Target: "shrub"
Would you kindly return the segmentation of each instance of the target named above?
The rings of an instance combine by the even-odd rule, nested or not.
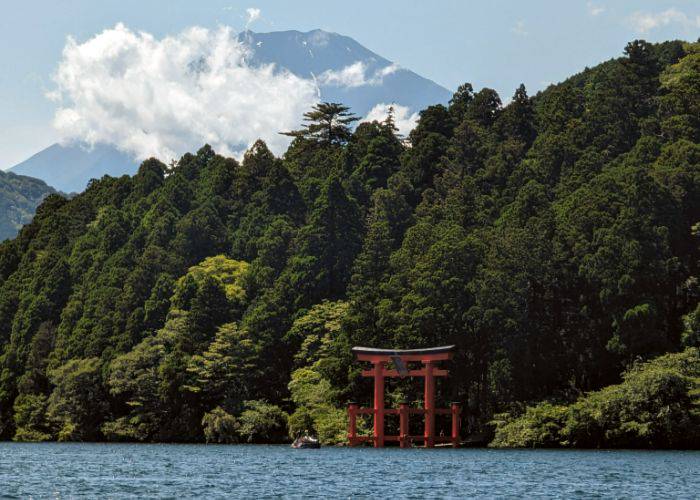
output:
[[[496,428],[495,437],[489,446],[496,447],[518,447],[522,448],[537,447],[557,447],[561,445],[559,435],[567,416],[567,407],[548,403],[541,403],[533,407],[528,407],[523,415],[517,418],[513,418],[506,414],[501,415],[492,421]]]
[[[99,358],[88,358],[86,359],[73,359],[56,369],[49,372],[51,382],[55,387],[48,400],[47,415],[48,419],[56,429],[57,439],[61,441],[80,441],[98,439],[100,423],[107,408],[106,398],[101,381],[101,366]]]
[[[577,447],[683,447],[683,437],[690,429],[690,415],[689,380],[673,369],[648,368],[627,374],[622,384],[611,386],[590,394],[578,401],[570,407],[567,421],[562,433],[562,437],[566,444]]]
[[[328,406],[321,411],[318,411],[315,417],[315,426],[320,442],[326,445],[344,443],[347,441],[347,431],[348,427],[347,412],[345,409],[332,407]]]
[[[47,398],[42,394],[24,394],[17,397],[14,403],[14,419],[16,427],[16,432],[13,438],[16,441],[26,441],[30,442],[39,441],[46,441],[51,439],[51,435],[48,428],[45,415],[47,406]]]
[[[143,415],[136,414],[134,415],[121,417],[113,421],[108,421],[101,426],[101,431],[107,440],[112,441],[146,441],[155,433],[154,424],[146,419]]]
[[[288,423],[288,428],[289,436],[293,439],[301,435],[312,433],[315,429],[315,421],[311,409],[305,406],[300,406],[289,416]]]
[[[245,401],[245,409],[241,414],[239,418],[240,426],[238,433],[242,441],[250,443],[278,443],[287,441],[287,425],[288,415],[277,406],[259,400]]]
[[[308,433],[315,434],[322,444],[337,444],[347,440],[347,415],[344,409],[336,408],[333,403],[333,391],[329,381],[312,368],[301,368],[293,372],[289,386],[292,398],[298,409],[290,416],[289,429],[290,436],[295,437],[300,434]]]
[[[623,382],[585,395],[569,406],[555,406],[545,402],[527,409],[523,415],[515,417],[506,414],[493,421],[496,426],[496,434],[490,446],[503,447],[545,447],[560,446],[621,448],[619,447],[692,448],[700,446],[700,349],[688,348],[683,352],[664,355],[650,361],[636,364],[623,374]]]
[[[205,414],[202,420],[203,431],[207,443],[234,443],[239,441],[239,432],[241,425],[236,418],[228,413],[220,407],[217,407],[213,410]]]

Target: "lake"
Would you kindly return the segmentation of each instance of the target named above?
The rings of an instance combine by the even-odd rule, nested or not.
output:
[[[230,446],[208,445],[6,443],[0,443],[0,498],[50,498],[199,497],[385,497],[507,497],[532,496],[558,498],[583,497],[645,498],[654,497],[697,498],[700,493],[700,452],[446,449],[418,449],[324,448],[317,450],[293,450],[286,446]]]

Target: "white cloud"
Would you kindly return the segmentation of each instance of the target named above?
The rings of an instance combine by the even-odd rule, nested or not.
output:
[[[358,61],[337,71],[331,70],[326,70],[318,76],[319,83],[326,85],[345,87],[358,87],[366,84],[366,80],[365,76],[366,66],[362,61]]]
[[[381,103],[374,106],[363,120],[368,122],[375,121],[383,122],[388,116],[391,108],[393,108],[394,118],[395,124],[401,135],[407,136],[416,125],[419,118],[419,113],[412,113],[411,115],[409,108],[398,104],[391,104]]]
[[[636,11],[627,20],[633,29],[640,34],[645,34],[655,29],[673,24],[679,25],[684,29],[688,30],[700,28],[700,15],[693,18],[685,13],[673,7],[664,11],[655,13]]]
[[[607,9],[603,6],[592,2],[588,2],[587,5],[588,10],[589,14],[593,16],[597,16],[605,12],[606,10]]]
[[[166,161],[196,149],[206,142],[223,154],[236,154],[259,138],[263,138],[276,153],[282,152],[290,140],[277,132],[297,128],[304,112],[317,101],[317,88],[312,81],[297,77],[286,71],[277,71],[274,66],[251,67],[246,64],[247,48],[238,42],[229,28],[222,27],[216,30],[194,27],[159,40],[147,33],[131,31],[121,23],[80,44],[69,36],[54,78],[57,87],[46,95],[58,103],[53,125],[65,140],[112,144],[140,159],[154,155]]]
[[[330,38],[330,33],[322,30],[314,30],[308,39],[314,47],[322,47],[326,46],[329,42]]]
[[[261,11],[259,8],[255,8],[251,7],[246,9],[247,19],[246,23],[246,27],[250,26],[253,23],[258,20],[261,16]]]
[[[371,75],[367,75],[367,65],[361,61],[358,61],[339,70],[327,70],[320,74],[317,79],[320,84],[325,85],[341,87],[357,87],[367,85],[381,85],[385,77],[389,76],[398,70],[399,66],[395,64],[391,64],[376,71]]]
[[[522,20],[518,20],[515,25],[511,30],[514,33],[521,36],[526,36],[529,34],[527,30],[526,32],[525,26],[525,22]]]
[[[381,84],[384,78],[396,72],[400,67],[396,63],[392,63],[392,64],[383,68],[376,72],[375,78],[378,78],[377,84]]]

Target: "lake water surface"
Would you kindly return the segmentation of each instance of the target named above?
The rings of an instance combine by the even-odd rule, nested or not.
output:
[[[329,497],[333,498],[364,497],[396,498],[455,497],[647,498],[651,497],[698,498],[700,494],[700,452],[443,449],[425,450],[323,448],[319,450],[293,450],[286,446],[252,446],[97,444],[38,444],[0,443],[0,498],[130,498],[190,498]]]

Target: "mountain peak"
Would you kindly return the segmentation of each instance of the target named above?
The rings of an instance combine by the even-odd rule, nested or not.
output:
[[[248,30],[240,33],[238,39],[251,50],[251,64],[272,64],[285,69],[300,77],[314,79],[319,86],[322,100],[346,103],[357,115],[364,116],[376,105],[382,103],[393,103],[407,107],[412,112],[417,112],[429,105],[448,102],[452,94],[449,90],[407,69],[400,67],[390,60],[372,51],[350,37],[320,29],[316,29],[306,32],[294,30],[260,33]],[[323,80],[322,75],[329,77]]]
[[[247,61],[251,66],[273,64],[277,68],[286,70],[301,78],[314,80],[318,86],[321,100],[345,103],[357,116],[366,117],[375,106],[393,104],[406,107],[412,114],[432,104],[448,102],[451,92],[433,82],[397,65],[365,47],[350,37],[320,29],[305,32],[293,30],[259,33],[247,30],[238,34],[236,38],[250,49],[250,56]],[[90,179],[109,175],[116,176],[137,171],[136,162],[112,146],[102,144],[89,148],[82,145],[61,145],[55,144],[12,168],[13,172],[39,178],[63,192],[79,192],[85,188]]]

